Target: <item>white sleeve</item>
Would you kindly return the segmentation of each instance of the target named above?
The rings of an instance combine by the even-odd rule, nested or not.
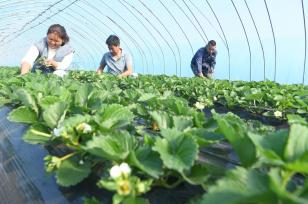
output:
[[[26,62],[32,65],[30,66],[33,66],[34,61],[35,61],[39,54],[39,52],[36,46],[32,45],[27,52],[23,59],[22,59],[21,63]]]
[[[66,70],[68,68],[72,61],[74,54],[73,52],[65,56],[61,62],[58,62],[58,65],[57,70]]]

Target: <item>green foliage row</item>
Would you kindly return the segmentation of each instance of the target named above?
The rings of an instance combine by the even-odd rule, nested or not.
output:
[[[97,75],[91,72],[74,72],[65,78],[59,78],[53,75],[29,74],[25,76],[18,76],[17,71],[2,69],[0,73],[0,98],[1,104],[11,105],[13,109],[7,117],[11,121],[29,124],[29,128],[23,137],[24,141],[33,144],[47,145],[63,148],[62,155],[51,154],[45,157],[45,167],[47,172],[54,173],[58,184],[65,187],[75,185],[93,173],[100,177],[97,186],[114,191],[113,203],[149,203],[142,195],[155,186],[173,188],[184,182],[201,186],[207,191],[202,197],[192,198],[191,203],[308,203],[308,182],[306,178],[308,171],[308,126],[307,119],[297,114],[286,115],[291,129],[275,130],[271,129],[260,131],[232,113],[221,115],[212,111],[213,118],[206,118],[201,110],[191,105],[197,102],[204,103],[202,96],[209,100],[217,97],[217,103],[222,103],[227,95],[219,95],[226,90],[230,93],[242,87],[249,92],[255,86],[259,90],[266,90],[265,85],[277,87],[275,92],[283,93],[288,86],[283,86],[270,82],[251,83],[243,82],[212,81],[161,76],[143,76],[136,78],[118,78],[106,75]],[[199,159],[203,148],[222,141],[228,141],[238,156],[241,166],[233,169],[222,169],[219,173],[214,166]],[[278,111],[305,114],[306,103],[295,108],[285,103],[280,106],[276,104],[271,107],[268,101],[266,107]],[[128,164],[132,171],[115,178],[110,174],[113,168],[123,163]],[[294,97],[307,90],[305,86],[295,85],[289,87],[293,92],[285,95]],[[96,200],[87,200],[88,203],[96,203]],[[306,100],[307,95],[304,95],[301,100]],[[283,107],[289,107],[289,109],[278,109]],[[259,103],[265,103],[261,98]]]
[[[162,93],[165,91],[170,91],[179,97],[184,98],[191,104],[198,102],[200,102],[206,107],[212,107],[215,105],[222,105],[230,109],[241,108],[249,111],[267,116],[274,116],[274,111],[281,111],[284,118],[288,114],[301,114],[305,117],[307,117],[308,107],[308,86],[298,84],[286,85],[282,85],[271,81],[257,82],[234,81],[220,80],[208,80],[201,78],[184,78],[164,76],[153,76],[147,75],[139,77],[137,81],[133,78],[129,78],[125,80],[119,80],[115,82],[123,89],[141,88],[149,92],[153,91]],[[79,71],[81,72],[71,72],[71,77],[80,81],[92,83],[103,81],[103,77],[92,72]]]

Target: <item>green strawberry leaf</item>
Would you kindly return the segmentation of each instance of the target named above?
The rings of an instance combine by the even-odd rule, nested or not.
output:
[[[159,178],[163,173],[162,165],[162,161],[161,161],[158,153],[153,151],[149,146],[144,146],[146,147],[141,147],[134,151],[129,155],[129,163],[135,166],[144,172],[151,176],[155,178]]]
[[[132,122],[134,117],[133,113],[126,108],[121,105],[117,104],[111,104],[113,105],[108,105],[103,107],[101,111],[97,114],[96,115],[95,120],[102,128],[107,129],[117,129],[126,126]]]
[[[175,170],[179,172],[190,169],[193,165],[198,156],[198,145],[194,139],[190,136],[186,136],[182,134],[176,130],[172,129],[165,129],[161,131],[164,138],[157,138],[153,149],[159,153],[162,160],[164,164],[167,168]]]
[[[171,121],[172,123],[170,116],[169,118],[169,114],[167,112],[159,111],[160,112],[156,111],[152,111],[154,112],[150,112],[151,117],[152,117],[157,124],[159,128],[159,129],[163,129],[170,128],[171,126]]]
[[[200,204],[211,204],[215,203],[224,204],[254,203],[258,203],[267,204],[277,203],[277,199],[275,195],[270,191],[269,186],[269,179],[267,175],[260,172],[256,170],[247,170],[243,168],[237,168],[237,169],[230,171],[227,176],[219,180],[216,185],[210,187],[207,193],[203,197],[200,202]]]
[[[289,161],[293,161],[301,157],[306,153],[308,152],[308,127],[298,124],[292,124],[290,128],[289,138],[288,139],[286,148],[284,154],[285,152],[285,158]]]
[[[189,183],[193,185],[201,185],[208,180],[210,171],[209,173],[207,166],[199,164],[197,164],[192,167],[192,168],[188,170],[183,173],[182,174],[183,178]]]
[[[213,116],[217,121],[219,128],[219,129],[225,136],[231,144],[238,155],[240,159],[243,166],[247,167],[253,165],[256,160],[256,148],[254,144],[250,138],[249,139],[247,128],[242,120],[238,118],[238,117],[231,113],[226,114],[228,115],[222,116],[220,115],[214,112],[213,111]]]
[[[68,106],[67,105],[65,102],[57,102],[47,107],[43,113],[43,118],[47,125],[51,128],[53,128],[57,127],[58,123],[62,121],[63,121],[67,111]]]
[[[193,124],[192,117],[180,116],[173,116],[173,118],[174,128],[178,130],[179,131],[186,131],[190,129],[191,127],[192,129]]]
[[[135,141],[133,136],[132,136],[127,132],[116,132],[112,134],[114,135],[101,135],[93,138],[92,140],[88,141],[85,147],[86,151],[90,153],[99,157],[111,160],[120,161],[125,160],[133,149]]]
[[[37,113],[38,113],[38,109],[35,99],[26,89],[20,88],[16,91],[16,94],[18,98],[22,103],[24,105],[32,109]]]
[[[12,121],[13,122],[25,123],[30,124],[36,123],[38,119],[37,116],[36,112],[32,109],[28,107],[24,106],[21,106],[11,111],[8,116],[8,120]]]
[[[56,180],[59,185],[66,187],[72,186],[77,184],[84,180],[87,176],[88,177],[91,172],[91,167],[90,163],[84,162],[86,163],[80,164],[70,159],[66,159],[68,160],[63,161],[60,166],[56,172]]]
[[[35,124],[31,126],[23,136],[22,140],[23,139],[26,142],[32,144],[45,144],[49,142],[52,136],[50,135],[47,127],[41,124]]]

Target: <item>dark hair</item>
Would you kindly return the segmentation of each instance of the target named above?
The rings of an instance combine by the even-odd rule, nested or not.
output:
[[[59,24],[54,24],[52,25],[48,28],[47,35],[53,33],[57,33],[59,37],[63,40],[63,44],[67,43],[68,41],[69,43],[69,38],[64,27]]]
[[[118,36],[114,35],[111,35],[107,38],[106,43],[108,46],[113,46],[111,45],[115,46],[119,46],[120,44],[120,40]]]
[[[210,40],[207,45],[210,46],[216,46],[216,41],[212,40]]]

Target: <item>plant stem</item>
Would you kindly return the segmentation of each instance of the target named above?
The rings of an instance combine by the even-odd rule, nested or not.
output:
[[[152,185],[154,186],[161,186],[169,189],[173,189],[174,188],[184,181],[182,178],[179,178],[177,181],[172,184],[168,184],[166,181],[161,179],[157,181]]]
[[[283,179],[282,184],[283,189],[286,189],[288,183],[291,177],[293,176],[294,172],[293,171],[289,171],[287,172],[283,175]]]
[[[51,137],[51,134],[48,134],[43,132],[37,131],[33,129],[29,131],[37,135],[45,137]]]
[[[65,160],[75,155],[76,153],[77,152],[74,152],[70,153],[60,158],[61,160]]]

